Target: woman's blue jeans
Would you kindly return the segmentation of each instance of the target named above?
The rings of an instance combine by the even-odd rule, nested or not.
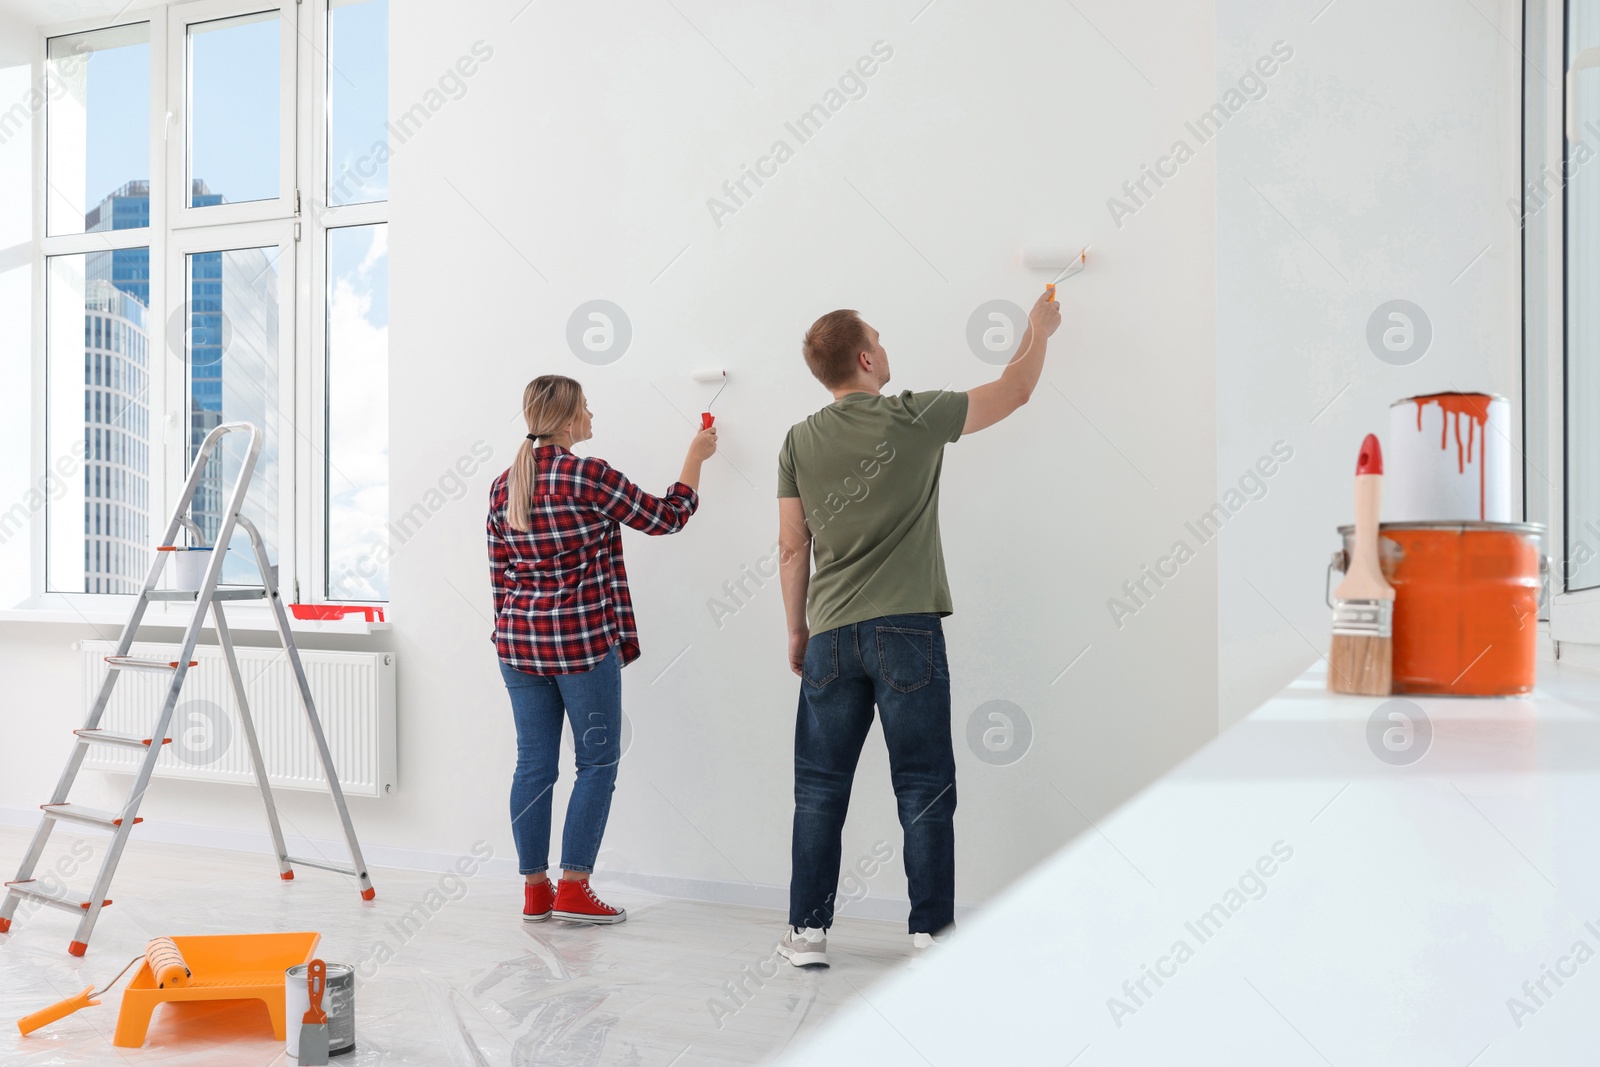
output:
[[[621,750],[621,694],[619,650],[615,644],[595,667],[578,674],[542,675],[519,671],[501,662],[501,670],[510,695],[517,734],[517,761],[510,798],[513,834],[522,875],[547,871],[552,814],[552,793],[558,777],[563,718],[571,721],[576,753],[576,779],[567,809],[562,839],[562,869],[592,872],[608,818]]]

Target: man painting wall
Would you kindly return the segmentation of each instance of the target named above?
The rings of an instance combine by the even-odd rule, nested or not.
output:
[[[953,922],[955,765],[951,740],[949,671],[941,619],[953,612],[937,522],[943,446],[1001,421],[1026,403],[1040,378],[1048,339],[1061,323],[1052,285],[1034,304],[1019,349],[997,380],[965,392],[940,390],[883,395],[891,370],[879,334],[853,310],[837,310],[818,318],[803,339],[806,365],[835,400],[789,430],[779,455],[780,578],[787,622],[789,666],[801,679],[795,739],[795,800],[789,928],[777,949],[796,966],[826,964],[826,932],[832,923],[840,866],[841,836],[855,770],[875,709],[881,718],[904,842],[903,853],[910,898],[909,931],[917,948],[925,948]]]

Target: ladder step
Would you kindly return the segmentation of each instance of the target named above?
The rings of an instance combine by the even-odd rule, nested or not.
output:
[[[211,599],[228,601],[265,599],[268,594],[264,586],[216,588]],[[149,590],[144,594],[149,601],[195,601],[198,596],[198,591],[178,590]]]
[[[152,743],[152,738],[141,738],[134,735],[120,734],[97,728],[84,728],[72,731],[85,743],[95,743],[137,748],[148,748]],[[171,743],[171,738],[163,738],[162,745]]]
[[[37,900],[49,906],[71,912],[86,910],[91,906],[88,901],[74,901],[65,897],[54,895],[33,887],[35,881],[31,879],[20,882],[6,882],[5,886],[9,892],[22,897]],[[102,907],[109,906],[114,902],[108,899],[103,901]]]
[[[293,865],[304,866],[347,875],[354,877],[359,877],[360,873],[351,867],[335,865],[320,861],[291,857],[287,857],[288,862]]]
[[[175,671],[180,665],[178,661],[170,661],[147,659],[129,656],[106,656],[105,660],[111,669],[122,669],[166,672]],[[188,666],[193,667],[198,666],[198,661],[190,660]]]
[[[46,804],[40,806],[47,817],[75,822],[100,828],[114,830],[121,826],[124,820],[118,813],[104,811],[70,803]],[[135,825],[143,821],[142,817],[135,817],[134,821]]]

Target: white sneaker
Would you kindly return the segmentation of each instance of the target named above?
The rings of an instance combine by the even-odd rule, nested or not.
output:
[[[920,951],[925,950],[937,944],[942,944],[946,936],[937,936],[923,932],[912,934],[913,949]]]
[[[820,928],[791,928],[778,943],[777,950],[795,966],[800,967],[815,965],[827,966],[828,962],[826,954],[826,931]]]

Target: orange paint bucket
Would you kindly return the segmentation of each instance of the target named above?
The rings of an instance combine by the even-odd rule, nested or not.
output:
[[[1535,678],[1538,602],[1542,581],[1544,527],[1534,524],[1460,521],[1384,523],[1380,525],[1380,561],[1385,577],[1396,590],[1393,629],[1393,684],[1395,693],[1484,696],[1524,694],[1532,690]],[[1329,571],[1344,569],[1353,545],[1353,526],[1341,526],[1344,549],[1335,555]]]

